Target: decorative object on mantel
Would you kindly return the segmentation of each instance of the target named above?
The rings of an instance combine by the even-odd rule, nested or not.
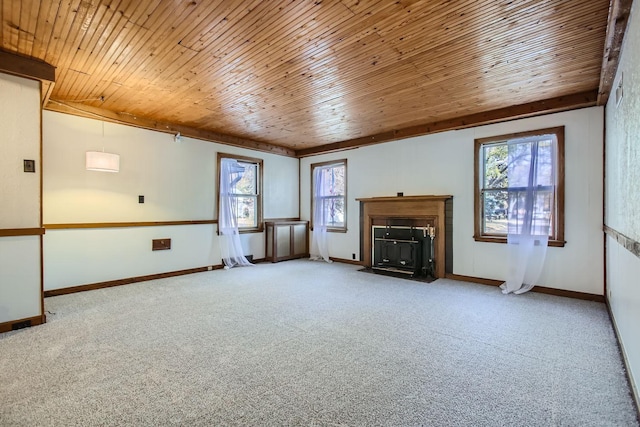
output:
[[[359,198],[361,209],[361,258],[366,268],[376,271],[416,278],[422,277],[435,278],[444,277],[446,272],[453,272],[452,245],[452,195],[426,195],[424,196],[411,196]]]

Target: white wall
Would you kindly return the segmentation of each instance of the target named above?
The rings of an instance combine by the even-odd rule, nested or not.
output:
[[[0,73],[0,229],[40,228],[40,98],[40,86],[39,82]],[[41,293],[40,236],[0,236],[0,324],[3,323],[41,315],[42,291]],[[36,161],[36,173],[24,173],[23,168],[24,159]]]
[[[43,111],[44,193],[44,224],[174,221],[207,220],[217,219],[216,200],[216,164],[218,151],[264,159],[264,218],[298,217],[298,160],[184,137],[180,143],[175,142],[173,135],[110,123],[103,122],[49,111]],[[48,229],[44,239],[45,269],[45,290],[50,290],[104,281],[221,264],[216,225],[180,225],[171,226],[83,229]],[[85,151],[103,150],[120,155],[120,173],[86,171],[85,166]],[[264,257],[264,233],[242,234],[241,239],[246,253],[258,258]],[[151,240],[156,238],[172,238],[171,251],[151,251]],[[145,204],[138,204],[138,195],[145,195]]]
[[[614,83],[614,87],[606,107],[606,117],[605,224],[637,242],[640,241],[640,94],[640,19],[637,1],[633,7],[624,41],[618,70]],[[618,243],[616,239],[607,237],[607,296],[634,382],[636,393],[640,390],[640,334],[638,330],[640,319],[640,259]],[[617,107],[615,92],[621,77],[623,81],[623,99]]]
[[[453,228],[454,274],[502,280],[506,273],[506,244],[474,242],[473,192],[474,188],[474,139],[564,125],[565,129],[566,184],[565,209],[565,238],[568,244],[563,248],[550,247],[542,276],[539,284],[548,287],[603,295],[602,174],[603,108],[595,107],[461,130],[446,132],[375,145],[347,151],[303,158],[301,162],[301,216],[309,220],[310,207],[310,164],[333,159],[348,158],[348,233],[331,233],[329,237],[330,253],[334,257],[351,259],[353,253],[359,254],[359,203],[354,199],[364,197],[393,196],[402,191],[404,195],[445,194],[453,195]]]
[[[0,323],[35,317],[41,315],[41,303],[42,299],[41,284],[40,251],[40,236],[13,236],[9,237],[0,237]]]

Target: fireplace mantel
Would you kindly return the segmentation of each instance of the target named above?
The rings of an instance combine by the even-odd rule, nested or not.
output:
[[[372,267],[372,238],[371,234],[373,222],[388,219],[400,219],[427,220],[435,225],[436,236],[434,240],[435,247],[436,277],[444,277],[447,270],[451,270],[451,237],[452,195],[420,195],[414,196],[360,198],[355,199],[360,202],[362,260],[365,266]]]

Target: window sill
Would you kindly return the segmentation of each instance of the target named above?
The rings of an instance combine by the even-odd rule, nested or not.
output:
[[[334,233],[347,233],[348,230],[345,228],[327,228],[327,232]],[[309,231],[313,231],[313,227],[310,227]]]
[[[507,237],[499,236],[474,236],[474,240],[477,242],[499,243],[506,244],[507,242]],[[552,240],[550,239],[547,246],[552,247],[564,247],[567,241],[561,240]]]
[[[347,231],[347,229],[345,228],[335,228],[331,229],[327,229],[327,232],[342,233],[346,233]]]
[[[240,234],[253,233],[261,233],[264,231],[264,227],[257,227],[259,228],[241,229],[238,230]]]
[[[264,227],[260,227],[256,228],[238,229],[239,234],[257,233],[261,233],[264,232]],[[217,235],[219,235],[221,234],[219,228],[217,231]]]

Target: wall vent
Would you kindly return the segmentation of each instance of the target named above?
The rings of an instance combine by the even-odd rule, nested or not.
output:
[[[33,326],[32,325],[30,320],[23,320],[25,321],[16,322],[12,324],[11,329],[13,330],[17,330]]]

